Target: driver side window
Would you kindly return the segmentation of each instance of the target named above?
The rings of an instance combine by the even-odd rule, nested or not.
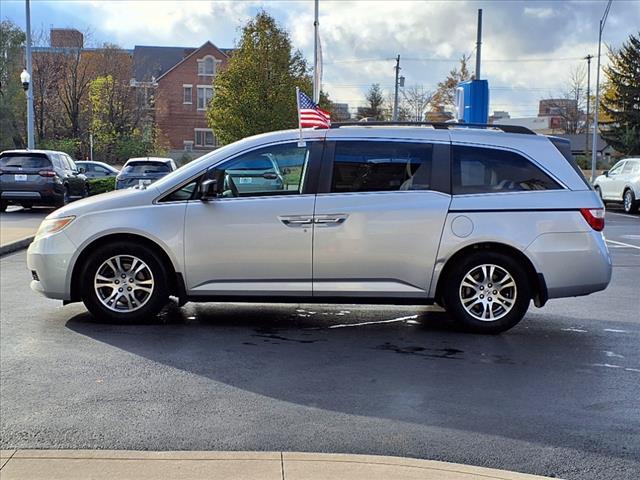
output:
[[[237,197],[298,194],[302,192],[305,173],[309,157],[309,150],[308,146],[300,147],[295,143],[290,143],[266,147],[243,154],[216,167],[222,186],[222,197]]]
[[[624,162],[621,162],[613,167],[609,172],[609,176],[614,176],[620,173],[624,164]]]

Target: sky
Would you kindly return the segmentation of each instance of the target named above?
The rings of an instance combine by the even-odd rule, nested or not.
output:
[[[477,10],[483,8],[483,32],[481,77],[490,81],[490,110],[508,110],[512,117],[535,116],[539,99],[560,95],[566,88],[572,69],[586,66],[585,55],[597,55],[598,25],[606,6],[606,0],[530,0],[526,1],[488,0],[413,1],[389,0],[320,0],[320,31],[324,61],[323,86],[333,101],[348,103],[353,110],[364,103],[364,95],[371,83],[379,83],[388,94],[393,90],[395,57],[401,55],[401,70],[406,86],[420,85],[432,91],[463,54],[472,54],[470,67],[475,69],[475,53]],[[219,47],[233,47],[239,38],[242,25],[261,9],[270,14],[290,33],[294,47],[298,49],[311,61],[313,57],[313,1],[251,1],[180,1],[158,0],[129,1],[87,0],[63,1],[31,0],[32,31],[71,27],[90,32],[93,44],[114,43],[124,48],[132,48],[136,45],[198,46],[209,40]],[[640,0],[614,0],[603,33],[603,54],[607,44],[618,48],[629,36],[640,32]],[[1,0],[0,17],[25,27],[25,4],[23,0]],[[592,62],[592,90],[595,84],[595,58]]]

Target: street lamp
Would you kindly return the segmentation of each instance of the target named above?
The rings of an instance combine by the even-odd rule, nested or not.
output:
[[[30,75],[25,68],[20,75],[20,79],[22,83],[23,89],[24,89],[26,93],[29,89],[30,79],[31,79]]]

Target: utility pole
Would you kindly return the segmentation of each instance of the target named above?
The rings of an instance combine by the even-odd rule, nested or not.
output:
[[[27,96],[27,146],[30,150],[35,148],[34,135],[33,94],[33,80],[32,77],[26,92]],[[29,0],[25,0],[26,12],[26,71],[31,78],[32,72],[31,43],[30,12],[30,4]]]
[[[395,87],[394,100],[393,113],[392,117],[393,121],[398,121],[398,96],[399,82],[400,60],[400,55],[398,54],[396,59],[395,74]]]
[[[587,91],[586,95],[587,99],[586,106],[585,131],[585,157],[589,158],[588,157],[589,153],[589,124],[590,102],[590,67],[591,59],[593,56],[589,54],[585,58],[587,61],[588,66],[587,71]]]
[[[593,134],[592,145],[592,163],[591,182],[595,181],[597,147],[598,126],[599,94],[600,64],[602,34],[611,5],[612,0],[609,0],[605,9],[605,11],[599,23],[599,30],[598,51],[597,60],[596,83],[596,94],[594,110]]]
[[[319,0],[315,0],[314,17],[314,67],[313,90],[313,99],[314,103],[319,104],[321,84],[321,74],[319,64],[321,61],[318,54],[319,42],[319,23],[318,19],[319,15]]]
[[[476,49],[475,80],[480,80],[481,66],[481,61],[482,27],[482,9],[478,9],[477,38]]]

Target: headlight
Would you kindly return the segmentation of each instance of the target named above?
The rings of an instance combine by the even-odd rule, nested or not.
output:
[[[35,239],[40,239],[51,235],[61,231],[75,219],[75,216],[69,216],[65,217],[51,219],[47,219],[43,220],[35,235]]]

